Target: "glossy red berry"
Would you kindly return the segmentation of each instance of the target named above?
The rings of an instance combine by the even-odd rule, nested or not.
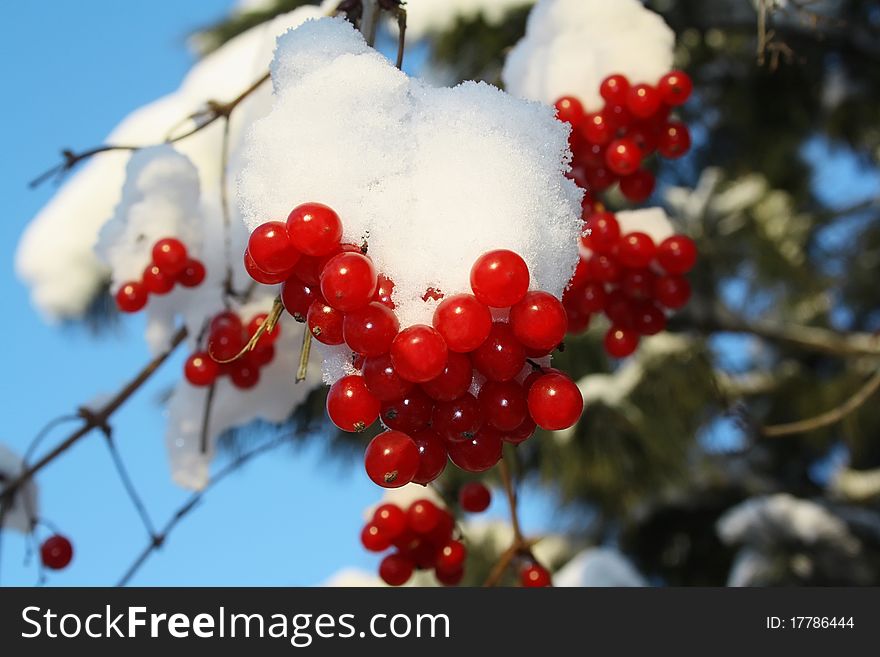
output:
[[[677,70],[673,70],[662,77],[658,85],[658,90],[662,98],[663,102],[670,106],[678,106],[684,104],[688,99],[692,93],[693,85],[689,76],[684,72]]]
[[[391,586],[400,586],[406,583],[412,575],[415,565],[411,559],[397,552],[395,552],[385,557],[381,562],[379,568],[379,575],[385,583]]]
[[[543,351],[550,351],[561,343],[565,335],[567,324],[566,312],[559,299],[549,293],[541,291],[532,291],[527,293],[524,299],[512,307],[509,316],[509,323],[515,336],[521,344],[528,348]]]
[[[518,444],[527,440],[533,436],[537,426],[535,422],[528,416],[519,426],[512,431],[506,432],[503,436],[504,441],[513,444]]]
[[[608,104],[603,108],[602,113],[608,123],[616,133],[627,132],[634,119],[634,117],[625,104]]]
[[[634,301],[628,297],[619,287],[606,294],[606,302],[604,311],[609,320],[615,325],[625,328],[631,328],[634,311]]]
[[[386,306],[378,302],[371,302],[364,307],[346,314],[343,323],[343,339],[354,352],[367,356],[376,356],[387,353],[399,329],[399,323],[393,311]]]
[[[344,431],[353,432],[359,432],[365,430],[379,418],[380,402],[367,390],[362,375],[349,375],[341,378],[332,385],[327,396],[326,407],[328,416],[335,426]]]
[[[365,384],[370,393],[381,401],[401,400],[414,384],[400,377],[394,368],[389,354],[383,354],[378,356],[365,359],[362,370]]]
[[[529,413],[537,425],[546,430],[560,430],[569,428],[577,422],[583,411],[583,397],[577,385],[567,376],[559,373],[549,373],[538,378],[530,387],[528,393],[528,407]]]
[[[245,345],[246,341],[240,321],[236,324],[232,322],[223,323],[215,320],[209,332],[208,351],[210,357],[217,361],[228,361],[236,357],[241,351]]]
[[[374,295],[373,300],[381,303],[391,309],[395,309],[395,304],[392,298],[394,288],[394,284],[392,280],[381,273],[377,275],[377,287]]]
[[[188,382],[194,386],[202,387],[211,385],[215,382],[219,374],[219,365],[209,356],[207,352],[195,352],[186,361],[184,367],[184,375]]]
[[[686,278],[675,276],[661,276],[656,280],[654,288],[655,299],[664,306],[670,309],[678,309],[686,305],[691,295],[691,288],[689,283]]]
[[[627,176],[637,171],[641,164],[642,156],[641,148],[631,139],[623,138],[612,141],[607,148],[605,157],[608,168],[615,173],[621,176]]]
[[[607,76],[601,83],[599,90],[601,96],[607,103],[619,105],[625,103],[630,85],[626,77],[619,74]]]
[[[558,120],[569,123],[574,126],[578,125],[583,121],[584,115],[584,109],[582,104],[577,98],[570,96],[565,96],[556,101],[555,106]]]
[[[59,534],[54,534],[48,538],[41,544],[40,549],[41,562],[46,567],[53,570],[59,570],[68,566],[72,560],[73,556],[73,546],[69,539]]]
[[[689,131],[686,125],[672,120],[661,129],[658,139],[658,152],[664,157],[670,159],[675,159],[680,157],[687,153],[691,145],[691,139]]]
[[[284,271],[279,273],[271,274],[263,271],[259,269],[247,249],[244,251],[244,267],[249,276],[255,281],[264,285],[274,285],[284,282],[290,275],[291,271]]]
[[[605,335],[604,342],[604,346],[607,353],[613,357],[618,358],[623,358],[633,353],[638,346],[639,338],[639,334],[634,330],[617,326],[612,326]]]
[[[440,333],[430,326],[424,325],[413,325],[399,332],[393,341],[390,349],[391,359],[395,369],[401,377],[407,380],[418,383],[429,381],[440,375],[446,366],[448,352],[446,344]]]
[[[438,571],[451,572],[455,572],[462,568],[467,554],[467,551],[463,543],[457,540],[452,540],[442,546],[437,557],[435,566]]]
[[[470,359],[467,355],[449,351],[445,368],[438,376],[422,384],[421,387],[428,396],[437,401],[450,401],[467,392],[470,387],[473,376],[473,369]]]
[[[419,467],[419,454],[417,446],[409,436],[398,431],[389,430],[379,434],[368,445],[365,454],[365,469],[371,480],[378,485],[388,488],[397,488],[403,486],[412,481]]]
[[[380,413],[383,422],[388,428],[403,432],[410,435],[427,427],[431,420],[434,403],[419,387],[414,387],[401,398],[382,403]]]
[[[423,535],[428,533],[435,529],[440,522],[441,516],[444,512],[431,501],[427,499],[420,499],[413,502],[407,509],[407,523],[410,529],[417,534]]]
[[[581,238],[584,245],[595,253],[604,254],[610,254],[618,244],[621,233],[619,223],[612,212],[598,212],[588,216],[584,223],[584,229],[585,235]]]
[[[177,282],[183,286],[189,288],[195,288],[202,284],[206,276],[206,269],[203,263],[199,259],[189,258],[184,267],[179,273],[177,277]]]
[[[379,505],[375,510],[372,519],[372,523],[376,525],[382,533],[386,535],[392,542],[398,540],[407,530],[407,521],[405,512],[399,507],[394,504],[387,503]]]
[[[645,169],[640,169],[629,175],[622,177],[619,181],[619,188],[624,197],[635,203],[639,203],[644,201],[649,197],[655,188],[656,180],[654,174]]]
[[[223,311],[213,317],[209,325],[209,331],[211,333],[222,330],[236,330],[240,332],[244,331],[244,326],[241,317],[236,313],[232,311]]]
[[[536,563],[532,563],[521,570],[520,577],[520,582],[523,587],[532,588],[552,587],[552,580],[550,572],[542,566]]]
[[[611,141],[614,137],[615,129],[603,113],[592,113],[587,115],[581,127],[581,134],[587,142],[594,145],[603,146]],[[603,155],[604,157],[604,148],[602,150]]]
[[[464,567],[449,571],[440,569],[435,570],[435,577],[440,584],[444,586],[457,586],[462,581],[464,574]]]
[[[323,256],[329,254],[339,245],[342,235],[342,222],[336,212],[328,206],[318,203],[305,203],[294,208],[287,219],[286,226],[292,245],[301,253],[311,256]]]
[[[477,481],[473,481],[464,484],[459,491],[458,499],[461,507],[464,511],[472,513],[477,513],[485,511],[489,506],[491,502],[491,494],[488,488],[482,483]]]
[[[631,86],[627,93],[626,102],[626,108],[633,116],[644,119],[652,116],[659,110],[662,102],[661,93],[654,87],[647,84],[639,84]]]
[[[626,297],[636,300],[645,300],[653,297],[656,274],[650,269],[642,268],[644,269],[628,269],[624,271],[620,281],[620,289]]]
[[[316,298],[315,288],[303,282],[294,276],[286,280],[282,286],[281,291],[281,296],[283,304],[288,313],[294,317],[298,322],[305,322],[309,308]]]
[[[589,169],[587,172],[587,184],[590,190],[596,193],[606,190],[617,181],[617,175],[605,166]]]
[[[600,312],[604,309],[606,297],[606,293],[603,284],[598,282],[588,282],[579,290],[575,291],[572,303],[577,310],[583,314],[591,314]]]
[[[509,307],[519,302],[525,295],[528,290],[530,278],[528,268],[524,260],[517,254],[508,250],[495,250],[484,254],[478,258],[471,270],[470,281],[474,294],[478,300],[489,307],[504,308]]]
[[[309,308],[306,318],[309,329],[314,337],[321,343],[329,345],[336,345],[344,343],[343,332],[343,313],[327,304],[324,299],[319,297],[314,300]]]
[[[498,382],[486,381],[478,393],[478,400],[486,422],[495,428],[503,432],[508,432],[517,428],[526,419],[528,412],[525,392],[521,384],[515,381]]]
[[[271,330],[264,331],[257,342],[257,348],[267,347],[273,344],[281,335],[281,327],[280,323],[276,323]],[[268,319],[268,313],[257,313],[248,323],[245,329],[248,339],[252,338],[259,330],[264,322]]]
[[[343,312],[350,312],[363,307],[369,303],[375,293],[377,284],[377,274],[370,259],[359,253],[345,252],[332,257],[322,270],[320,280],[320,287],[322,295],[331,306]]]
[[[145,269],[142,276],[142,283],[149,293],[158,295],[162,295],[170,292],[173,288],[175,283],[175,279],[167,274],[155,264],[150,264]]]
[[[605,254],[594,254],[589,260],[587,266],[590,279],[602,283],[612,283],[618,281],[622,273],[621,267],[617,259]]]
[[[473,295],[467,294],[458,294],[445,298],[437,307],[433,316],[433,326],[443,337],[450,351],[463,353],[472,351],[480,345],[487,337],[492,325],[492,318],[490,309]]]
[[[257,268],[261,271],[270,274],[278,274],[291,271],[301,255],[291,243],[284,223],[279,221],[270,221],[256,227],[249,237],[247,250]]]
[[[419,451],[419,467],[413,479],[414,483],[425,485],[437,478],[445,469],[448,459],[447,450],[443,440],[432,428],[426,428],[410,434]]]
[[[188,260],[188,254],[185,245],[179,240],[175,238],[166,238],[158,241],[154,244],[152,251],[152,259],[154,264],[164,271],[164,273],[172,278],[176,277],[186,265]]]
[[[650,265],[656,254],[656,247],[651,237],[643,232],[636,231],[627,234],[622,237],[618,246],[618,260],[624,267],[635,268],[645,268]]]
[[[517,339],[508,323],[495,322],[486,341],[471,354],[472,361],[475,368],[489,380],[498,381],[506,381],[514,378],[521,370],[525,362],[526,355],[522,345]]]
[[[648,301],[636,304],[633,315],[632,324],[633,328],[641,335],[654,335],[665,329],[667,321],[664,313],[655,303]]]
[[[484,413],[477,399],[468,392],[456,399],[446,402],[440,402],[435,405],[432,415],[431,426],[441,437],[450,442],[457,442],[471,439],[484,424]]]
[[[665,239],[659,246],[657,250],[657,259],[662,268],[669,274],[679,276],[687,273],[694,267],[697,257],[697,250],[693,241],[685,235],[674,235]]]
[[[473,438],[462,441],[448,443],[448,448],[450,460],[463,470],[470,472],[482,472],[492,467],[500,460],[502,451],[502,435],[498,430],[485,425]]]
[[[368,550],[374,552],[382,552],[392,545],[387,535],[383,533],[379,527],[374,523],[368,523],[363,528],[361,534],[361,544]]]
[[[291,274],[318,292],[320,285],[320,276],[324,263],[324,259],[320,257],[306,256],[301,256],[292,270]]]
[[[122,285],[116,293],[115,298],[118,309],[123,312],[132,313],[139,311],[146,305],[148,298],[148,292],[145,286],[139,282],[127,282]]]
[[[258,384],[260,377],[260,372],[259,367],[248,358],[241,358],[229,364],[229,376],[231,381],[236,388],[243,390],[251,389]]]

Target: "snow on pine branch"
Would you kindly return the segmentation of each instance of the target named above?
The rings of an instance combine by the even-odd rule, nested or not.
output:
[[[654,84],[672,68],[675,34],[659,15],[645,8],[639,0],[539,0],[529,15],[525,35],[509,53],[502,74],[505,87],[513,95],[552,104],[559,98],[568,95],[578,97],[588,111],[595,111],[604,106],[599,91],[601,81],[610,74],[623,74],[633,83]]]

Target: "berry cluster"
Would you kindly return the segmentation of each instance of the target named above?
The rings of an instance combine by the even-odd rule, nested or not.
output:
[[[42,564],[47,568],[54,570],[60,570],[66,568],[72,560],[73,556],[73,547],[71,541],[63,535],[55,534],[45,540],[40,547],[40,556]]]
[[[190,257],[184,244],[176,238],[163,238],[155,243],[152,249],[152,260],[145,269],[140,281],[129,281],[120,286],[115,296],[117,306],[122,312],[133,313],[142,309],[146,304],[150,294],[161,295],[169,293],[177,284],[190,288],[196,287],[203,282],[206,274],[205,266],[200,260]]]
[[[200,387],[212,385],[221,375],[227,375],[235,387],[243,390],[253,388],[259,381],[261,368],[271,363],[275,355],[274,343],[280,335],[280,325],[276,324],[272,329],[262,333],[253,349],[236,358],[245,346],[255,335],[268,316],[265,312],[254,316],[245,324],[235,312],[224,311],[213,318],[209,324],[207,350],[194,352],[186,361],[183,369],[185,377],[190,384]]]
[[[568,333],[577,333],[586,329],[593,314],[604,313],[612,323],[604,339],[605,350],[611,356],[621,358],[630,355],[637,347],[641,336],[655,335],[666,327],[666,310],[680,309],[689,301],[691,289],[685,275],[694,267],[698,252],[693,241],[685,235],[672,235],[657,245],[648,234],[636,231],[623,234],[614,213],[601,210],[586,217],[582,246],[586,248],[563,298],[568,318]]]
[[[470,272],[471,292],[447,296],[430,288],[424,298],[439,300],[431,326],[418,324],[401,330],[391,297],[394,282],[376,271],[370,258],[357,246],[341,243],[342,221],[331,208],[314,202],[295,207],[285,223],[277,221],[262,224],[252,233],[244,261],[253,279],[268,285],[283,282],[282,299],[288,312],[301,321],[305,320],[314,338],[327,345],[345,344],[353,351],[353,363],[358,372],[339,379],[330,389],[327,400],[328,416],[342,431],[363,431],[380,418],[388,430],[375,437],[366,450],[365,465],[371,480],[384,487],[400,487],[412,481],[426,485],[442,473],[449,458],[462,469],[476,473],[490,468],[500,459],[503,440],[518,444],[531,436],[537,426],[550,430],[566,429],[578,420],[584,404],[577,386],[560,371],[527,365],[527,359],[546,357],[564,338],[568,322],[561,301],[544,291],[529,291],[530,273],[522,257],[505,249],[481,255]]]
[[[672,108],[683,104],[691,94],[692,83],[688,75],[680,71],[672,71],[661,78],[657,85],[640,84],[632,85],[624,75],[612,75],[604,79],[600,87],[600,93],[605,102],[603,109],[589,114],[577,98],[569,96],[562,97],[555,103],[558,118],[572,125],[570,144],[573,155],[571,178],[586,191],[584,207],[592,206],[596,196],[618,181],[622,195],[634,202],[642,202],[653,192],[655,176],[641,165],[655,151],[667,159],[679,158],[689,150],[692,141],[686,125],[669,117]]]

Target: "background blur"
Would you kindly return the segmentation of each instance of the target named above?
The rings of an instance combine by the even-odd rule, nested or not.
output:
[[[776,32],[762,67],[756,61],[756,12],[750,0],[650,1],[678,33],[678,64],[694,77],[696,93],[684,112],[695,137],[695,151],[681,161],[662,163],[654,204],[663,204],[700,246],[701,264],[692,276],[696,297],[669,335],[641,347],[635,383],[623,390],[619,367],[601,353],[601,332],[574,339],[559,362],[576,376],[599,375],[585,420],[569,443],[536,438],[523,455],[531,478],[521,496],[526,533],[558,532],[567,538],[556,565],[598,544],[627,557],[650,583],[662,584],[877,584],[880,580],[880,395],[828,428],[772,439],[760,437],[760,426],[810,417],[849,398],[878,367],[878,357],[825,353],[749,327],[822,327],[844,335],[880,331],[880,167],[880,3],[869,0],[795,3],[774,15]],[[0,384],[5,415],[0,441],[21,454],[45,422],[118,387],[149,359],[139,317],[127,318],[96,338],[83,326],[50,326],[34,311],[11,266],[23,226],[52,195],[52,184],[29,191],[27,181],[56,162],[60,147],[81,149],[100,143],[126,113],[174,89],[198,56],[187,42],[194,32],[213,26],[197,43],[202,50],[215,47],[241,30],[303,2],[249,3],[257,12],[234,14],[232,0],[136,3],[86,2],[15,3],[6,8],[0,34],[5,156],[0,163],[5,215],[0,227],[0,296],[11,313],[4,330],[6,375]],[[315,585],[345,567],[374,570],[378,558],[363,551],[358,540],[363,510],[382,495],[363,475],[359,450],[331,450],[315,439],[259,458],[213,490],[131,582],[138,585]],[[113,584],[148,540],[96,433],[39,475],[42,514],[75,542],[72,567],[49,576],[50,585]],[[136,484],[159,525],[188,497],[170,482],[163,438],[162,395],[179,374],[183,355],[178,353],[114,418],[114,436]],[[504,49],[521,37],[527,8],[519,8],[497,21],[463,17],[407,50],[408,67],[438,80],[481,79],[496,83]],[[5,531],[0,559],[0,584],[31,585],[38,577],[22,535]],[[505,518],[502,495],[496,495],[489,518]]]

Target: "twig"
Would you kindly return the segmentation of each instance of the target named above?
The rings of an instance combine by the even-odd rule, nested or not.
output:
[[[200,433],[199,451],[201,455],[206,455],[208,451],[210,420],[216,388],[216,381],[209,386],[207,393],[203,410],[203,415]]]
[[[398,36],[397,53],[395,66],[400,70],[402,70],[405,46],[405,38],[407,23],[407,14],[406,10],[403,6],[399,6],[396,11],[397,22],[398,26]]]
[[[145,529],[149,536],[155,536],[155,527],[151,519],[144,503],[134,484],[121,456],[118,451],[111,433],[104,433],[106,441],[105,441],[118,474],[128,495],[140,517]]]
[[[308,325],[304,326],[304,331],[299,364],[295,380],[295,384],[305,380],[307,375],[312,335]]]
[[[359,28],[362,33],[367,44],[372,47],[375,43],[379,19],[381,14],[381,9],[379,5],[379,0],[362,0],[362,13]]]
[[[271,332],[277,324],[284,309],[283,303],[280,296],[277,296],[267,317],[254,334],[240,351],[232,358],[223,360],[215,359],[218,363],[227,363],[235,361],[254,349],[262,335],[267,332]]]

